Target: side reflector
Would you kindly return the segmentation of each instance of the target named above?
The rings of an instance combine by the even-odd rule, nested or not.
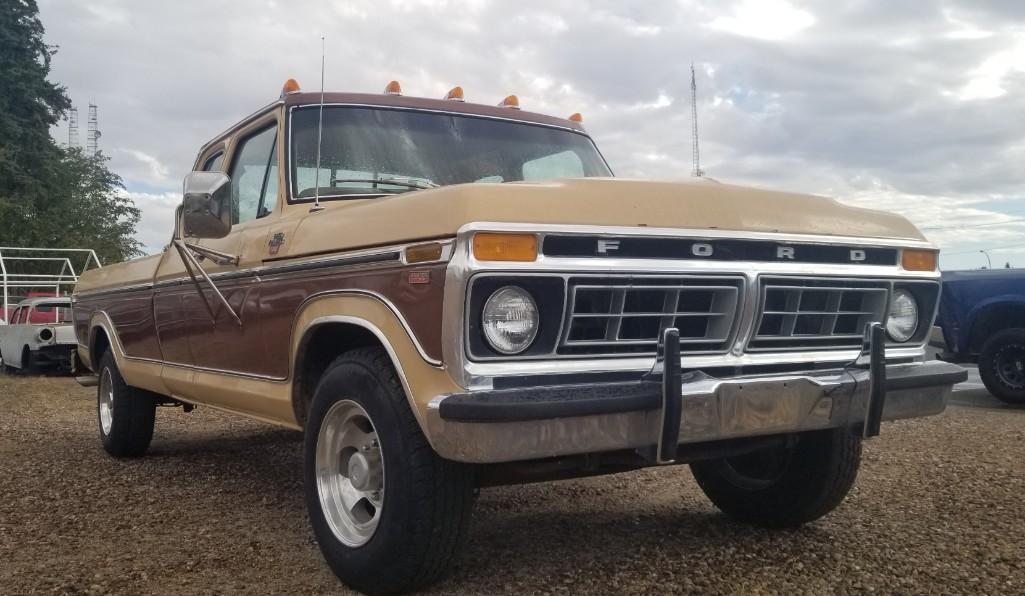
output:
[[[401,87],[398,81],[392,79],[386,86],[384,90],[384,94],[393,95],[402,95]]]
[[[537,240],[534,234],[488,233],[477,233],[472,240],[473,254],[478,260],[532,262],[536,260],[537,254]]]
[[[910,271],[935,271],[937,266],[937,252],[932,250],[925,250],[903,249],[901,261],[903,269]]]
[[[456,86],[449,91],[443,99],[449,100],[460,101],[464,101],[464,94],[463,90],[461,86]]]
[[[583,119],[582,115],[579,113],[575,113],[567,118],[571,121],[579,123],[582,123]]]
[[[509,95],[498,104],[499,107],[507,107],[515,109],[520,109],[518,98],[516,95]]]
[[[300,87],[298,83],[295,79],[289,78],[284,84],[282,88],[280,97],[284,97],[286,94],[300,92]]]
[[[404,255],[406,263],[418,263],[441,260],[443,252],[443,246],[439,243],[428,243],[407,247],[404,252]]]

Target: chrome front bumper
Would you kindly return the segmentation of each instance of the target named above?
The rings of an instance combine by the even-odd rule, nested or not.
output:
[[[628,449],[648,449],[658,444],[664,426],[662,389],[660,384],[641,380],[615,383],[584,383],[486,391],[440,396],[429,402],[426,424],[431,444],[442,457],[463,462],[488,463],[525,460]],[[719,379],[697,372],[683,374],[679,442],[684,444],[863,425],[868,417],[872,379],[868,369],[850,368],[843,370],[737,377]],[[954,364],[936,361],[886,366],[882,421],[940,414],[945,409],[953,385],[966,379],[966,372]]]

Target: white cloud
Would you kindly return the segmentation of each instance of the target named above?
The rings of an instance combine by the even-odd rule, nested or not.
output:
[[[1014,73],[1025,73],[1025,35],[1022,35],[1012,47],[1005,49],[987,57],[979,66],[968,74],[969,80],[957,91],[947,93],[963,100],[995,99],[1006,94],[1005,79]]]
[[[743,36],[766,40],[782,40],[790,37],[815,24],[815,18],[811,13],[797,8],[785,0],[744,0],[733,7],[731,15],[717,17],[708,24],[710,28]]]

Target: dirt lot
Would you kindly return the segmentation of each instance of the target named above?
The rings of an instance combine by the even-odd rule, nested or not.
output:
[[[795,593],[1025,593],[1025,411],[999,411],[958,407],[937,418],[886,425],[882,437],[869,443],[856,489],[842,507],[823,520],[798,531],[773,533],[735,525],[716,512],[699,491],[685,466],[601,478],[486,490],[480,496],[472,540],[452,577],[436,588],[441,593],[608,592]],[[136,461],[116,461],[102,453],[97,436],[92,389],[81,388],[69,379],[0,377],[0,593],[320,593],[344,591],[322,561],[306,522],[302,499],[299,434],[201,409],[185,416],[177,409],[160,410],[151,455]]]

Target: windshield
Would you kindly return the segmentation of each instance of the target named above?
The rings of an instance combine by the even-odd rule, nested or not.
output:
[[[326,106],[323,111],[323,135],[319,181],[321,197],[349,197],[373,194],[405,192],[434,186],[473,182],[533,181],[557,178],[607,176],[612,175],[589,136],[569,130],[521,122],[505,121],[467,115],[381,108]],[[294,110],[291,121],[291,160],[290,179],[292,197],[313,198],[318,181],[316,164],[318,105],[310,105]]]

